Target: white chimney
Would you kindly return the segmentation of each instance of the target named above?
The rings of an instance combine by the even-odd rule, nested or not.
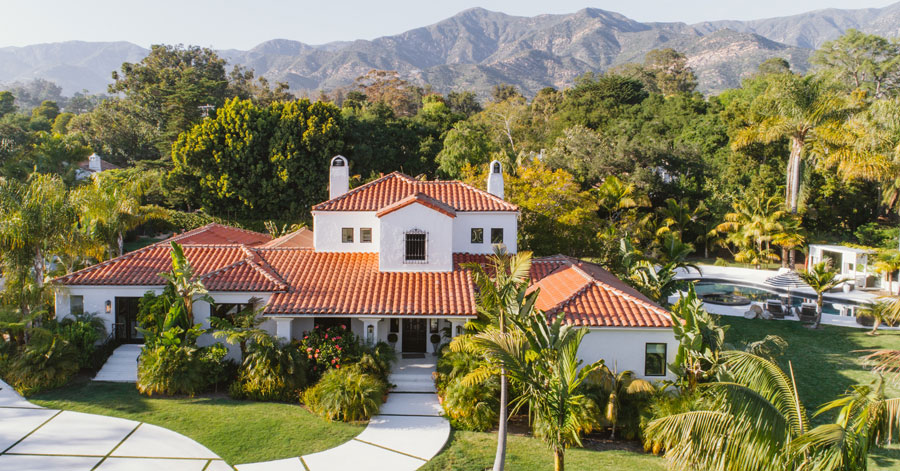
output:
[[[89,163],[88,168],[93,172],[100,172],[102,169],[100,156],[94,153],[89,156]]]
[[[487,182],[487,191],[492,194],[502,199],[504,198],[504,184],[502,166],[500,162],[496,160],[491,162]]]
[[[347,193],[349,189],[349,168],[347,159],[343,156],[337,155],[331,160],[330,167],[329,199],[332,199]]]

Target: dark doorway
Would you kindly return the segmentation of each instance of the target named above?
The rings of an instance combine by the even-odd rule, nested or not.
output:
[[[137,330],[137,317],[140,297],[115,297],[115,322],[114,326],[116,338],[127,343],[143,343],[142,335]]]
[[[427,321],[424,319],[404,319],[402,323],[402,352],[417,352],[422,353],[426,352]]]
[[[351,330],[351,323],[350,318],[324,317],[315,317],[314,320],[314,326],[320,329],[326,329],[330,328],[341,327],[347,330]]]

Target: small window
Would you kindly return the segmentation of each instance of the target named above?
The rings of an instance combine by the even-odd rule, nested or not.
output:
[[[392,318],[391,320],[390,318],[390,332],[393,333],[399,333],[400,327],[400,320],[396,318]]]
[[[71,295],[70,298],[70,313],[73,315],[79,315],[84,313],[84,303],[83,296],[79,295]]]
[[[491,228],[491,244],[500,244],[504,243],[503,228]]]
[[[410,231],[405,234],[405,262],[422,262],[426,261],[426,234],[421,231]]]
[[[647,343],[645,347],[645,376],[664,376],[666,371],[666,359],[667,345],[664,343]]]
[[[342,228],[342,242],[345,243],[353,243],[354,239],[353,228]]]
[[[483,228],[471,228],[471,243],[476,244],[483,243],[484,237],[484,232]]]
[[[363,243],[371,243],[372,241],[372,229],[370,228],[361,228],[360,231],[360,242]]]

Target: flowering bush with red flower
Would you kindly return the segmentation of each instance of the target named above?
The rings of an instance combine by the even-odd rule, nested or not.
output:
[[[346,325],[339,325],[325,328],[318,326],[311,331],[304,334],[304,338],[300,339],[301,351],[306,353],[309,367],[309,376],[315,380],[328,370],[333,368],[338,369],[350,363],[357,362],[362,353],[362,348],[358,338]]]

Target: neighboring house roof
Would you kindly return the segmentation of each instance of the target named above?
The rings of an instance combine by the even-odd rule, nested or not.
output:
[[[182,245],[187,244],[225,244],[236,245],[241,244],[249,246],[257,246],[272,242],[272,237],[266,234],[251,231],[215,223],[211,223],[204,226],[179,234],[177,234],[161,242],[161,244],[169,245],[169,242],[175,241]]]
[[[298,230],[275,239],[258,246],[260,247],[275,248],[275,247],[286,248],[299,248],[314,249],[314,232],[305,227],[298,229]]]
[[[456,211],[518,211],[518,207],[492,194],[458,181],[420,181],[399,172],[395,172],[351,190],[342,195],[312,207],[313,211],[380,211],[404,199],[422,193]]]
[[[116,169],[120,169],[121,167],[106,161],[98,158],[100,166],[100,171],[103,171]],[[95,170],[91,168],[91,160],[89,159],[84,161],[83,161],[78,164],[80,169],[90,172],[94,172]]]

